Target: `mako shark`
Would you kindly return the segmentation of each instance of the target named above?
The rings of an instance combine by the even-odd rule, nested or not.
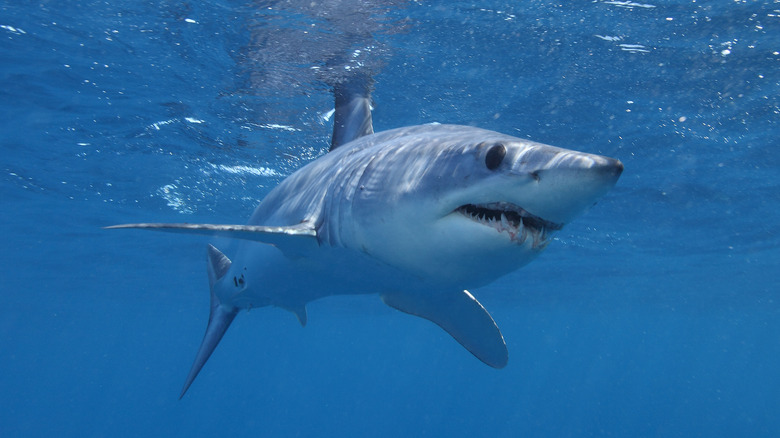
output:
[[[509,357],[504,339],[492,317],[468,290],[484,286],[532,261],[549,243],[552,235],[615,186],[624,166],[616,159],[558,148],[479,128],[454,125],[420,125],[373,133],[368,92],[337,88],[332,150],[292,174],[271,191],[257,207],[247,225],[138,223],[112,226],[107,228],[134,228],[242,239],[232,261],[212,245],[207,245],[211,308],[206,332],[179,398],[183,396],[240,310],[273,305],[291,311],[303,326],[307,322],[306,303],[334,294],[379,294],[384,303],[403,312],[425,318],[440,326],[478,359],[491,367],[503,368]]]

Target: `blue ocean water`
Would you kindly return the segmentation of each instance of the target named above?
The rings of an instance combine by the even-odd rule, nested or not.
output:
[[[395,2],[376,6],[362,2],[203,2],[61,1],[23,2],[0,0],[0,195],[4,249],[0,255],[3,303],[0,320],[0,436],[746,436],[780,435],[780,267],[780,4],[776,1],[663,1]],[[374,125],[377,130],[430,122],[469,124],[560,146],[620,158],[626,169],[617,187],[590,211],[566,227],[536,262],[474,293],[502,328],[510,353],[509,365],[500,371],[484,366],[436,326],[385,307],[375,296],[335,297],[311,303],[305,329],[290,312],[262,308],[240,315],[183,401],[176,400],[209,315],[204,238],[100,229],[108,224],[143,221],[243,223],[259,200],[286,175],[328,150],[332,101],[326,81],[341,68],[371,69],[376,79]]]

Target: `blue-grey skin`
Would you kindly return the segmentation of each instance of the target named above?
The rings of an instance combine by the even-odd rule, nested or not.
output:
[[[208,328],[182,396],[210,355],[239,309],[274,305],[294,312],[303,325],[306,321],[305,303],[333,294],[379,294],[387,305],[436,322],[484,363],[499,368],[505,365],[508,357],[503,337],[488,313],[466,289],[480,287],[528,263],[546,247],[552,233],[586,209],[615,185],[623,165],[614,159],[557,148],[474,127],[451,125],[419,125],[363,136],[337,148],[289,176],[259,204],[247,225],[133,224],[116,226],[213,235],[244,239],[232,262],[214,247],[209,245],[209,270],[212,298],[212,309]]]
[[[250,225],[283,226],[305,224],[315,230],[319,248],[347,248],[358,254],[397,268],[419,280],[457,288],[477,288],[529,262],[544,246],[548,239],[534,243],[530,237],[521,245],[509,239],[509,234],[479,224],[454,211],[461,205],[472,204],[511,203],[554,224],[562,225],[591,205],[614,185],[623,167],[617,160],[557,148],[473,127],[452,125],[423,125],[392,130],[360,138],[324,156],[287,178],[260,203],[249,221]],[[486,154],[498,144],[507,150],[501,164],[493,170],[486,167]],[[487,256],[491,258],[489,265],[465,264],[463,260],[477,260]]]
[[[213,246],[208,245],[208,270],[212,304],[206,331],[180,396],[184,395],[240,310],[274,305],[291,311],[306,324],[306,303],[333,294],[377,294],[391,307],[435,322],[484,363],[499,369],[507,364],[508,354],[502,334],[489,314],[467,289],[483,286],[531,261],[548,245],[551,234],[595,202],[615,184],[623,168],[618,160],[551,147],[490,131],[464,126],[442,125],[413,126],[374,134],[370,109],[370,87],[388,48],[373,37],[402,31],[389,12],[407,4],[393,0],[314,3],[298,0],[269,3],[262,14],[265,24],[281,19],[281,25],[256,26],[247,54],[254,92],[279,92],[283,84],[311,84],[316,79],[333,87],[335,106],[331,151],[288,177],[260,203],[247,225],[179,224],[144,223],[120,225],[108,228],[136,228],[243,239],[232,261]],[[319,33],[306,26],[290,25],[289,17],[300,17],[301,22],[318,22]],[[291,68],[309,62],[317,69]]]

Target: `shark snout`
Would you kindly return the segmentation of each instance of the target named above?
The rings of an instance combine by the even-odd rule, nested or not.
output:
[[[616,159],[596,155],[572,153],[553,166],[549,165],[533,173],[535,182],[528,191],[523,194],[523,200],[518,204],[533,214],[555,223],[567,223],[590,207],[602,196],[614,187],[622,173],[624,168],[623,163]]]
[[[613,188],[617,182],[623,171],[624,165],[620,160],[608,157],[600,156],[592,156],[592,164],[580,170],[574,169],[568,183],[575,187],[568,187],[573,193],[580,192],[579,196],[586,198],[598,198]]]
[[[605,158],[606,163],[602,166],[604,171],[605,172],[614,175],[615,178],[617,178],[622,174],[624,167],[623,163],[620,160],[611,158]]]
[[[601,163],[595,166],[594,173],[598,174],[602,178],[608,183],[615,184],[623,172],[624,166],[620,160],[606,157],[601,157]]]

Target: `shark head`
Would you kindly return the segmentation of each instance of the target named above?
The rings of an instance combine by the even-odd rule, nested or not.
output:
[[[592,205],[615,185],[623,169],[622,163],[615,159],[563,149],[475,128],[442,125],[440,129],[433,129],[424,135],[418,132],[415,141],[404,140],[402,147],[393,147],[378,153],[362,174],[351,204],[355,243],[364,251],[374,257],[425,279],[441,283],[443,279],[464,287],[479,287],[528,263],[546,247],[553,234]]]

